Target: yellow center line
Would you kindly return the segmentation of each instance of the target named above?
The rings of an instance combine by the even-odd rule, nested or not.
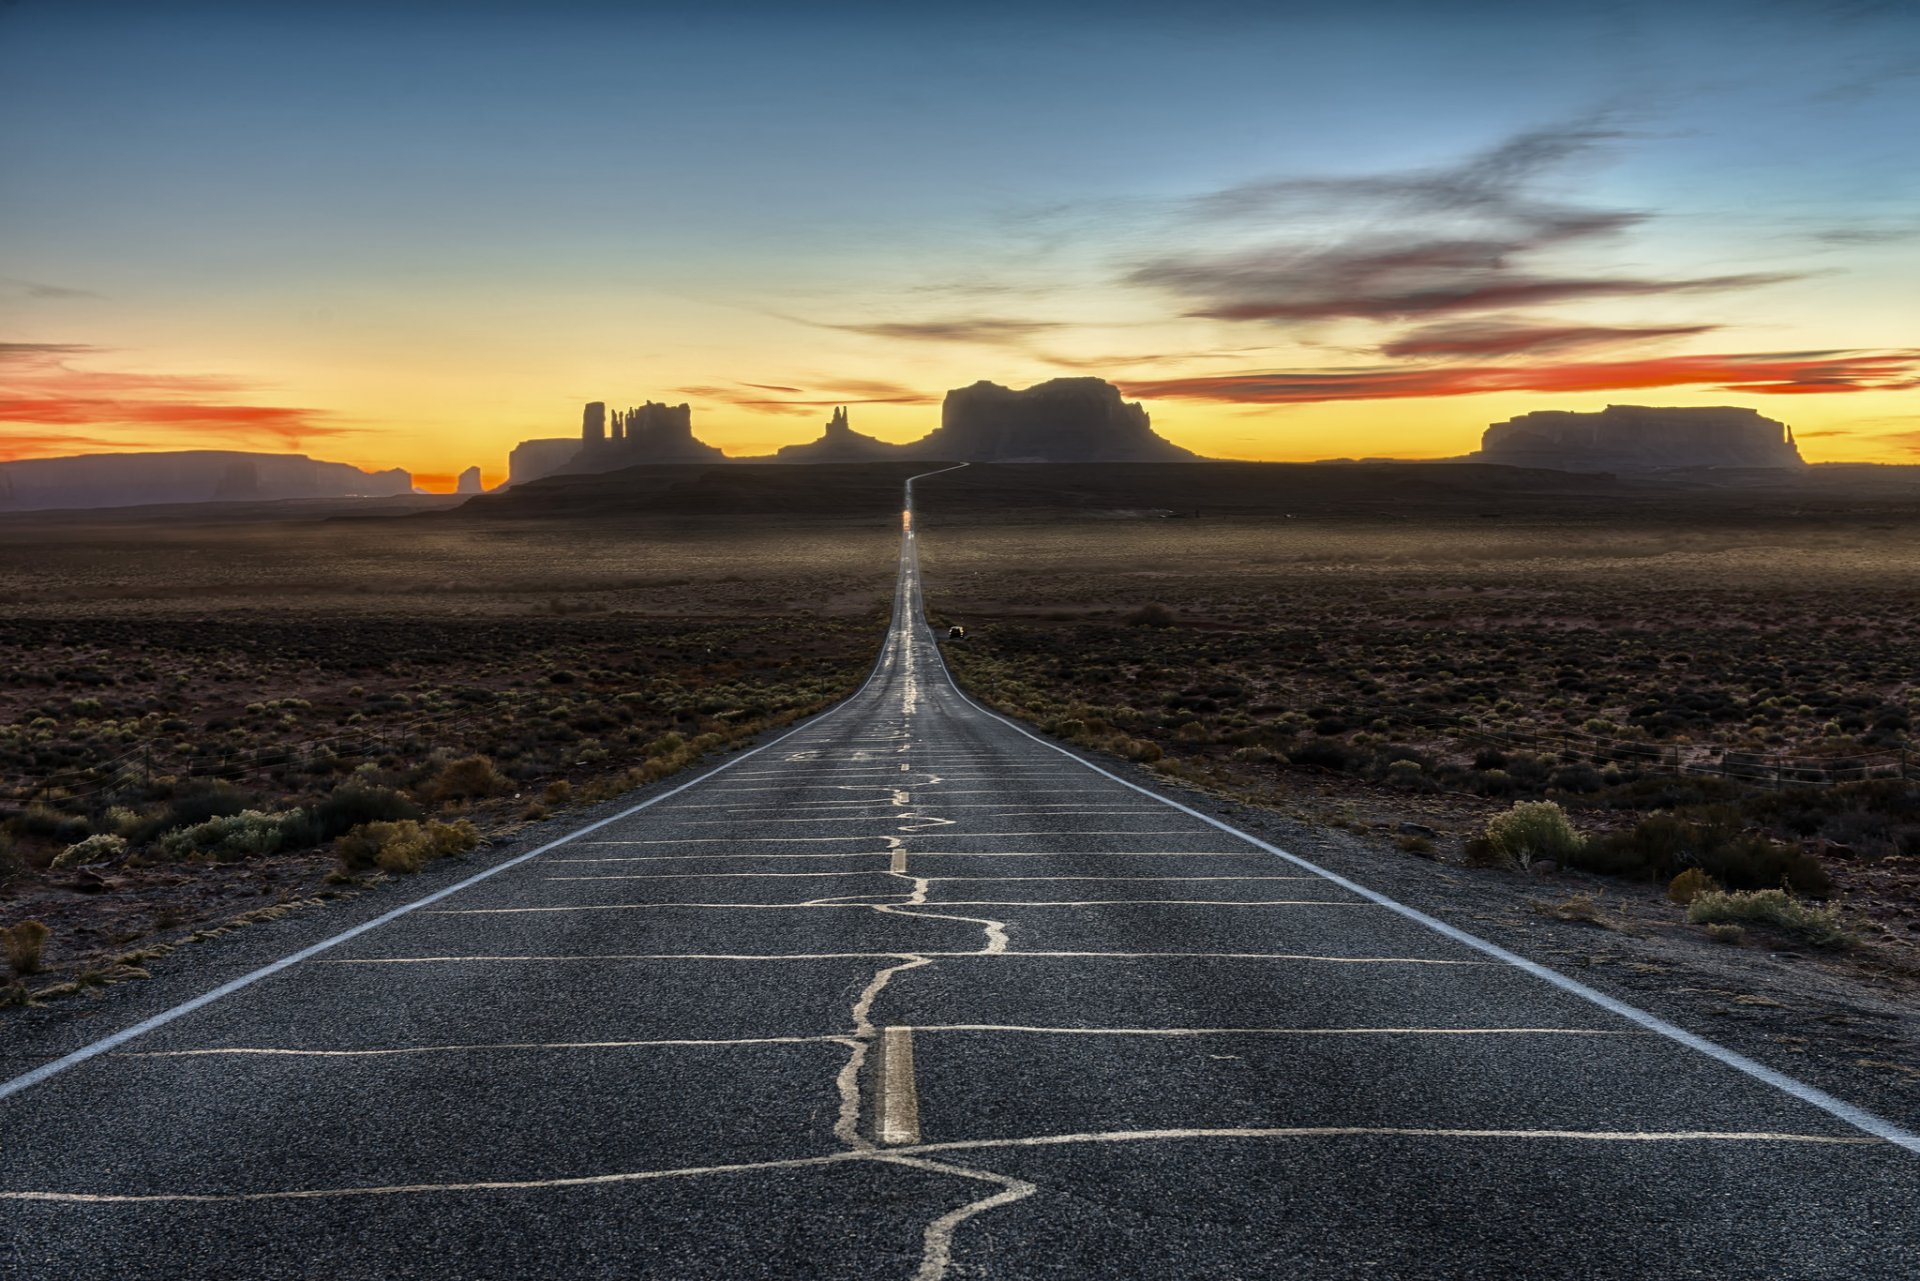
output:
[[[911,1027],[888,1027],[883,1030],[879,1045],[879,1068],[876,1087],[878,1120],[878,1141],[887,1145],[916,1144],[920,1141],[917,1093],[913,1058],[912,1031]]]

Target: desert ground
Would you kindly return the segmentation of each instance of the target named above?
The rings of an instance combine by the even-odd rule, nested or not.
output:
[[[1336,469],[973,468],[924,482],[921,554],[932,618],[968,629],[945,649],[957,678],[973,695],[1149,782],[1243,808],[1247,822],[1550,964],[1572,965],[1643,1003],[1901,1112],[1920,1104],[1920,761],[1909,760],[1920,580],[1920,505],[1894,488],[1865,500],[1819,490],[1757,502],[1750,491],[1415,470]],[[903,468],[672,468],[547,484],[459,508],[436,502],[368,511],[210,509],[0,521],[0,655],[12,677],[0,691],[0,926],[48,925],[42,954],[12,977],[9,1001],[47,1005],[192,960],[183,942],[402,878],[430,858],[555,822],[833,702],[862,679],[885,627]],[[1503,814],[1543,801],[1559,808],[1575,841],[1547,856],[1491,838]],[[1700,890],[1769,902],[1704,914]]]
[[[49,929],[39,955],[1,979],[14,1003],[65,995],[140,974],[183,939],[357,890],[428,858],[657,778],[837,700],[864,678],[885,624],[894,540],[888,505],[863,519],[765,522],[687,517],[573,521],[560,514],[481,522],[440,511],[343,519],[336,508],[192,509],[5,519],[0,531],[0,823],[0,928],[37,920]],[[352,830],[384,822],[389,846],[333,847]]]
[[[1920,755],[1907,755],[1919,698],[1913,641],[1920,612],[1920,506],[1880,505],[1860,516],[1824,499],[1758,513],[1571,499],[1558,509],[1413,501],[1390,513],[1342,509],[1181,511],[1108,492],[1089,502],[1009,506],[987,519],[941,496],[928,483],[922,561],[934,622],[968,629],[946,652],[958,679],[977,696],[1063,740],[1272,819],[1306,849],[1330,840],[1354,852],[1349,874],[1389,878],[1399,892],[1543,960],[1611,976],[1624,994],[1804,1072],[1818,1058],[1837,1086],[1880,1094],[1899,1110],[1920,1106],[1920,1022],[1910,1014],[1920,983]],[[1507,857],[1488,840],[1488,826],[1520,802],[1558,805],[1581,842],[1554,857]],[[1704,876],[1719,890],[1784,899],[1787,912],[1706,912],[1685,902]]]

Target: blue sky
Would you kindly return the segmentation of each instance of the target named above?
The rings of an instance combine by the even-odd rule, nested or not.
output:
[[[1899,4],[1315,5],[986,5],[930,16],[895,6],[143,5],[23,0],[0,8],[0,118],[0,255],[0,433],[45,440],[19,453],[212,442],[289,448],[440,473],[477,461],[494,473],[514,439],[567,432],[580,400],[693,399],[701,434],[740,454],[814,434],[814,402],[850,398],[863,429],[905,439],[931,427],[947,386],[1098,372],[1147,397],[1157,425],[1184,443],[1251,456],[1457,453],[1487,421],[1526,409],[1648,398],[1533,371],[1543,351],[1500,351],[1501,389],[1460,394],[1433,357],[1382,356],[1407,331],[1436,323],[1562,333],[1551,359],[1618,366],[1682,356],[1910,352],[1920,271],[1920,9]],[[1501,236],[1542,208],[1593,212],[1601,230],[1510,241],[1498,262],[1422,264],[1422,277],[1463,273],[1637,282],[1634,289],[1553,290],[1519,310],[1321,314],[1331,283],[1379,284],[1328,269],[1388,244],[1488,238],[1486,214],[1379,195],[1406,175],[1487,174],[1526,137],[1576,141],[1501,178]],[[1898,363],[1834,369],[1831,361],[1740,402],[1828,431],[1833,456],[1902,457],[1914,432]],[[1337,399],[1247,400],[1244,376],[1391,369],[1430,373],[1431,398],[1371,397],[1372,379],[1341,383]],[[1223,317],[1221,296],[1274,285],[1290,291],[1286,316]],[[1727,402],[1715,375],[1660,386],[1669,403]],[[153,403],[290,410],[276,416],[158,412]],[[1256,206],[1237,221],[1215,216],[1222,191]],[[1281,266],[1319,281],[1309,306]]]

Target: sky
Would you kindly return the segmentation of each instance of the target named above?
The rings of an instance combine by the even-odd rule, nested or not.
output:
[[[497,483],[516,441],[577,434],[583,401],[692,403],[696,435],[740,457],[815,437],[833,405],[848,405],[855,430],[898,441],[932,430],[948,388],[1095,375],[1144,402],[1163,436],[1206,455],[1242,458],[1447,457],[1473,450],[1487,424],[1529,411],[1632,404],[1745,406],[1790,423],[1813,461],[1920,461],[1920,7],[1906,2],[1290,3],[873,5],[546,3],[127,4],[90,0],[0,0],[0,436],[0,459],[125,450],[222,448],[301,452],[369,467],[404,467],[435,489],[472,464]]]

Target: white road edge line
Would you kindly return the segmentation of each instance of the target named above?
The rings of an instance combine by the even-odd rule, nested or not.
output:
[[[1040,736],[970,698],[956,683],[937,644],[930,646],[951,689],[962,702],[1030,740],[1086,767],[1099,775],[1324,878],[1345,889],[1456,942],[1513,967],[1762,1082],[1878,1138],[1920,1155],[1920,1135],[1895,1123],[1558,972],[1338,874],[1205,813],[1131,781]],[[923,610],[915,621],[925,628]]]
[[[892,652],[891,644],[885,644],[863,684],[836,705],[765,743],[743,751],[697,777],[477,873],[226,982],[217,987],[0,1084],[0,1099],[5,1099],[277,973],[419,909],[446,898],[592,832],[597,831],[699,785],[750,758],[818,725],[859,700],[887,664]]]

